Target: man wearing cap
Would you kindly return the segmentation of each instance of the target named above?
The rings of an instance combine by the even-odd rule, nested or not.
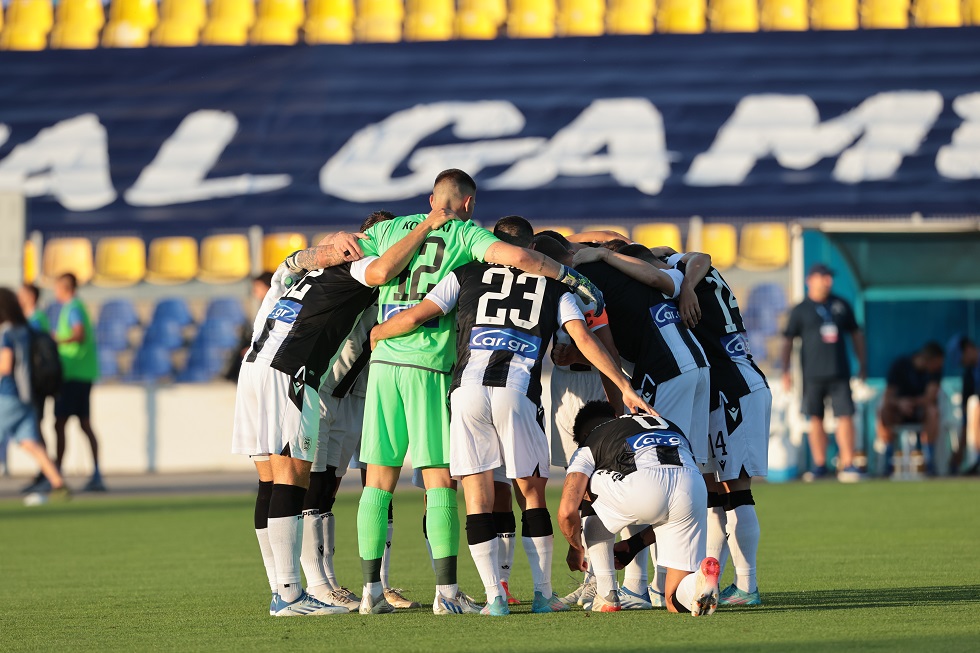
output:
[[[849,333],[859,365],[859,375],[863,380],[866,375],[865,341],[850,305],[843,299],[831,293],[834,273],[826,264],[818,263],[811,267],[806,278],[807,298],[791,310],[784,333],[785,339],[782,355],[783,371],[783,387],[787,392],[791,389],[790,360],[794,338],[801,338],[801,365],[803,380],[802,412],[809,418],[809,441],[814,468],[804,476],[804,480],[814,480],[826,477],[828,473],[826,463],[827,437],[823,427],[825,401],[829,396],[837,421],[836,438],[839,451],[839,467],[838,480],[845,482],[860,481],[860,473],[853,463],[854,447],[854,405],[850,390],[850,361],[844,335]]]

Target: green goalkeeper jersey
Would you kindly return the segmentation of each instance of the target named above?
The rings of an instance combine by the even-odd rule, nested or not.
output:
[[[498,240],[492,233],[470,221],[452,220],[437,230],[430,233],[401,274],[380,287],[379,304],[379,322],[384,321],[399,312],[419,303],[436,284],[458,267],[475,260],[483,262],[486,250]],[[413,332],[380,342],[372,354],[371,361],[410,366],[449,373],[455,361],[456,344],[455,311],[429,321]],[[406,235],[426,218],[426,213],[392,219],[376,224],[367,231],[370,240],[360,241],[365,255],[379,256]]]

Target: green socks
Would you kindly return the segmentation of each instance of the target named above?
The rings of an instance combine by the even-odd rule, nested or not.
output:
[[[381,562],[386,544],[388,521],[388,510],[392,497],[392,493],[372,487],[365,487],[360,498],[357,519],[359,554],[362,560],[362,569],[365,579],[364,583],[376,582],[380,581]]]
[[[434,488],[426,491],[426,526],[429,542],[431,546],[433,559],[437,561],[441,558],[454,557],[458,555],[460,526],[457,505],[457,491],[447,488]]]

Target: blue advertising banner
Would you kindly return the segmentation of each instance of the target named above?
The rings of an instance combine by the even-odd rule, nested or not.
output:
[[[685,217],[778,217],[845,215],[977,213],[980,198],[980,28],[881,31],[682,35],[336,46],[10,52],[0,54],[0,189],[20,189],[29,199],[29,228],[47,232],[128,230],[196,233],[260,225],[266,228],[348,226],[379,207],[401,214],[423,211],[434,175],[445,167],[463,167],[479,182],[477,217],[487,220],[516,212],[540,222]]]

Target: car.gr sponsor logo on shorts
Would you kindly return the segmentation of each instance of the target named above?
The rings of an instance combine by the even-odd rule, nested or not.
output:
[[[677,305],[671,302],[664,302],[651,307],[650,312],[657,327],[662,328],[672,324],[680,323],[681,319]]]
[[[641,433],[631,437],[626,440],[628,446],[635,451],[639,451],[651,447],[677,447],[681,445],[682,441],[681,437],[678,433],[671,431],[658,431]]]
[[[751,354],[747,337],[742,333],[735,333],[722,337],[720,340],[725,351],[730,357],[735,358],[745,357]]]
[[[280,299],[274,306],[268,317],[284,323],[291,324],[295,321],[302,306],[300,303],[290,300],[284,299]]]
[[[481,350],[498,350],[509,351],[530,358],[534,358],[540,350],[541,339],[533,335],[510,329],[504,329],[484,327],[476,327],[471,330],[470,341],[470,349]]]

